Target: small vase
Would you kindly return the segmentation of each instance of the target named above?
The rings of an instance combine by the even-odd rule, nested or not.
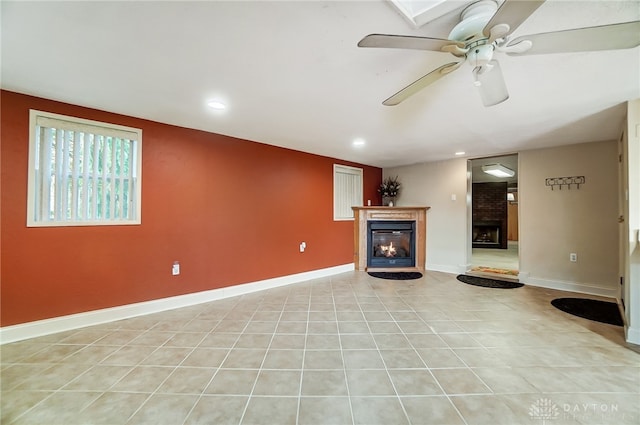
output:
[[[394,202],[393,199],[391,199],[388,204],[389,207],[393,207],[394,206]]]

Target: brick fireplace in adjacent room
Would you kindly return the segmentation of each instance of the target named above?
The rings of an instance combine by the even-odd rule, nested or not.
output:
[[[352,207],[354,211],[354,264],[356,270],[371,271],[424,271],[426,259],[426,212],[430,207],[395,207],[373,206],[371,207]]]
[[[507,182],[492,182],[488,183],[474,183],[472,187],[472,248],[492,248],[507,249],[507,238],[508,234],[507,229]]]

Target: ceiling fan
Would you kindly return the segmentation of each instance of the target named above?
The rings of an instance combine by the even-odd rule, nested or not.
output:
[[[632,48],[640,45],[640,21],[622,23],[521,36],[512,40],[509,36],[546,0],[505,0],[499,8],[496,0],[480,0],[466,7],[461,14],[461,20],[452,30],[447,39],[413,36],[374,34],[367,35],[358,43],[359,47],[395,48],[434,51],[452,54],[456,59],[430,72],[385,100],[382,104],[393,107],[467,62],[473,67],[474,84],[478,87],[482,101],[485,106],[492,106],[505,101],[509,96],[499,63],[493,57],[494,52],[503,52],[511,56],[621,49]]]

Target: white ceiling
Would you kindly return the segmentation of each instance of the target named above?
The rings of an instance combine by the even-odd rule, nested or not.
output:
[[[455,151],[465,151],[471,158],[557,145],[616,139],[625,113],[623,102],[640,97],[640,49],[517,57],[498,54],[511,98],[502,104],[485,109],[473,84],[471,69],[467,64],[396,107],[382,106],[381,101],[433,69],[451,61],[449,54],[411,50],[358,48],[355,44],[370,32],[446,38],[466,2],[461,0],[459,9],[416,29],[388,1],[370,1],[96,2],[1,2],[2,42],[1,84],[3,89],[333,157],[384,167],[452,158]],[[541,32],[640,20],[640,1],[586,1],[548,0],[515,32],[514,36]],[[206,102],[214,97],[227,101],[228,109],[221,113],[207,109]],[[351,143],[356,136],[366,139],[366,146],[355,148]]]

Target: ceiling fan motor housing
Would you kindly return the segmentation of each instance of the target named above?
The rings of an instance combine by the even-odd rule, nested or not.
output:
[[[494,48],[492,44],[482,44],[470,48],[466,55],[467,63],[474,67],[480,67],[486,65],[492,59]]]
[[[479,38],[486,38],[483,34],[483,29],[497,10],[497,3],[493,0],[481,0],[466,7],[461,14],[461,21],[451,30],[448,39],[468,43]]]

